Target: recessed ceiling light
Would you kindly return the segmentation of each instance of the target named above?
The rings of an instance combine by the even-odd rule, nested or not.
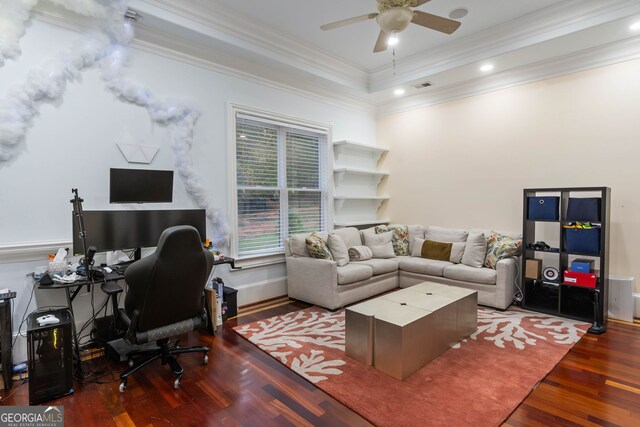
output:
[[[394,46],[398,44],[399,40],[398,36],[397,36],[396,32],[394,32],[388,37],[387,42],[388,46]]]
[[[481,66],[480,69],[483,72],[488,72],[493,70],[494,69],[494,65],[489,63]]]
[[[400,96],[404,94],[405,94],[405,90],[400,88],[394,91],[394,93],[396,96]]]
[[[630,30],[635,31],[636,31],[640,30],[640,21],[638,21],[630,26]]]
[[[466,17],[469,12],[469,10],[465,8],[459,8],[450,12],[449,17],[449,18],[454,19],[460,19]]]

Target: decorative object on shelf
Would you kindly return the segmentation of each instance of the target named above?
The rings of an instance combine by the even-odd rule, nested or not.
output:
[[[545,279],[545,280],[552,281],[556,281],[559,277],[559,271],[553,267],[546,267],[543,271],[543,275]]]
[[[590,273],[593,271],[594,263],[594,259],[574,259],[571,263],[571,271],[575,272],[586,273]]]
[[[559,220],[559,205],[560,197],[529,197],[527,201],[527,219],[532,220]]]
[[[534,243],[530,243],[526,245],[529,249],[542,251],[549,250],[551,249],[549,245],[548,245],[543,241],[537,241]]]
[[[541,278],[542,270],[542,260],[538,259],[525,259],[525,277],[531,279],[538,280]]]

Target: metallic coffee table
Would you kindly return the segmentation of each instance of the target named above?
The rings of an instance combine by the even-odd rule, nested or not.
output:
[[[391,293],[346,308],[346,355],[375,368],[399,380],[403,380],[444,352],[453,345],[477,330],[477,291],[429,282],[426,282]]]

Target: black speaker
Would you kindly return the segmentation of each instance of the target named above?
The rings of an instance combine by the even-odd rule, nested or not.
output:
[[[68,310],[51,310],[47,312],[36,312],[29,315],[27,322],[27,341],[29,385],[29,405],[35,405],[67,395],[74,392],[73,383],[72,318]],[[36,319],[47,314],[51,314],[59,319],[58,323],[40,326]]]

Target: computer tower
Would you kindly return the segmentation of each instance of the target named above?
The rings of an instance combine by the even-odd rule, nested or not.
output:
[[[29,404],[35,405],[73,393],[73,364],[72,341],[73,336],[72,317],[68,310],[53,310],[46,312],[38,312],[30,314],[27,320],[27,341],[29,385]],[[55,324],[40,326],[35,319],[46,314],[52,314],[61,321]]]

